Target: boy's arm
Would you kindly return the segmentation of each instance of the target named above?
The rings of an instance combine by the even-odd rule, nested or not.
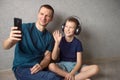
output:
[[[56,61],[59,57],[59,49],[60,51],[59,47],[59,43],[56,43],[56,41],[52,52],[52,60]]]
[[[60,51],[59,46],[62,36],[62,34],[58,31],[60,30],[57,30],[53,32],[53,36],[55,41],[54,47],[52,53],[52,60],[56,61],[58,59],[59,55],[59,49]]]
[[[76,72],[80,69],[82,62],[82,52],[77,52],[77,61],[75,66],[71,72],[69,72],[73,75],[75,75]]]

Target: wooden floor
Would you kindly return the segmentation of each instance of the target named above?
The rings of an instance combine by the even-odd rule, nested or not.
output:
[[[97,63],[98,64],[100,68],[100,72],[95,76],[91,79],[93,80],[120,80],[120,73],[119,75],[120,69],[119,70],[120,66],[120,60],[116,60],[118,61],[115,60],[113,61],[108,62],[110,61],[108,61]],[[15,80],[15,78],[11,70],[7,71],[0,71],[0,80]]]
[[[5,71],[1,71],[0,74],[0,80],[16,80],[12,71],[13,70],[7,70]]]
[[[117,60],[113,61],[107,62],[109,61],[101,63],[98,64],[100,68],[100,73],[99,71],[98,75],[97,75],[92,79],[95,80],[120,80],[120,72],[119,74],[120,70],[120,60],[115,61]]]

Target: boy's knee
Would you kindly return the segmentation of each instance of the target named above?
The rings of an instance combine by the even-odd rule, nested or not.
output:
[[[49,69],[50,70],[54,70],[55,68],[55,63],[50,63],[48,67]]]
[[[93,65],[93,71],[96,75],[99,71],[99,66],[97,65]]]

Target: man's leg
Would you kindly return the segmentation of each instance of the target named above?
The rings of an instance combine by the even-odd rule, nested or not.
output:
[[[32,74],[31,75],[30,68],[17,68],[15,72],[14,72],[17,79],[18,80],[62,80],[62,78],[54,73],[49,71],[39,71],[38,73]]]

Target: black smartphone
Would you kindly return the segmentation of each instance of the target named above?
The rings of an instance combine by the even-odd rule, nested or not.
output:
[[[18,18],[14,18],[14,26],[18,27],[19,30],[22,30],[22,19]]]
[[[22,33],[22,19],[18,18],[14,18],[14,26],[18,27],[18,30],[21,30]],[[16,37],[19,38],[23,38],[21,37]],[[20,34],[22,34],[21,32]]]

